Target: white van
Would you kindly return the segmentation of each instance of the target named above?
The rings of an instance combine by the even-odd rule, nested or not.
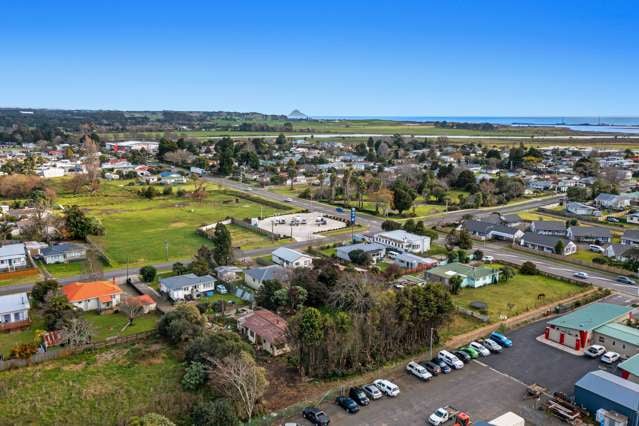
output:
[[[432,374],[423,366],[413,361],[412,361],[407,364],[406,368],[407,372],[413,375],[422,380],[426,381],[432,378]]]
[[[462,361],[454,355],[446,350],[443,350],[438,353],[438,357],[451,367],[455,369],[462,369],[464,365]]]
[[[400,390],[398,386],[388,380],[384,379],[376,379],[373,383],[382,393],[386,395],[391,397],[395,397],[400,394]]]

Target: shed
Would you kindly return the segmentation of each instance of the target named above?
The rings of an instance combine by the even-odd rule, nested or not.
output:
[[[604,346],[608,349],[619,353],[624,357],[631,357],[639,352],[639,329],[627,326],[620,323],[610,323],[594,329],[593,337],[593,341]]]
[[[636,425],[639,420],[639,384],[634,383],[606,371],[599,370],[588,373],[576,382],[574,388],[575,400],[577,404],[585,408],[593,415],[601,408],[619,413],[628,417],[630,425]]]

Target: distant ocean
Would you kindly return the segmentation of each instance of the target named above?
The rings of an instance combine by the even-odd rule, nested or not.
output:
[[[318,116],[312,118],[323,119],[351,119],[372,120],[376,119],[383,120],[418,122],[446,121],[453,122],[482,123],[487,123],[503,125],[526,126],[549,126],[566,127],[576,131],[605,132],[634,133],[639,133],[639,117],[546,117],[529,117],[489,116]]]

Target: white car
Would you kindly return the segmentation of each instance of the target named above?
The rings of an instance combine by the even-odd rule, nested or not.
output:
[[[487,255],[485,257],[484,255],[482,259],[483,261],[484,262],[490,263],[494,262],[495,258],[493,256]]]
[[[395,397],[400,394],[400,390],[398,386],[388,380],[384,379],[376,379],[373,383],[382,393],[390,397]]]
[[[289,197],[284,200],[285,202],[289,202],[289,203],[293,201],[292,198]]]
[[[597,253],[604,253],[604,251],[603,247],[594,244],[590,244],[588,247],[590,251]]]
[[[464,363],[460,360],[453,354],[445,350],[441,350],[438,354],[437,358],[441,360],[449,366],[454,369],[461,369],[464,367]]]
[[[406,368],[407,372],[413,375],[422,380],[426,381],[432,378],[432,374],[423,366],[413,361],[412,361],[407,364]]]
[[[584,351],[584,355],[591,358],[598,358],[602,356],[606,351],[606,347],[599,345],[593,345],[589,347]]]
[[[577,272],[573,274],[574,277],[582,279],[588,279],[589,277],[589,275],[585,272]]]
[[[448,411],[444,408],[440,408],[431,414],[428,420],[429,423],[434,426],[438,426],[445,423],[449,420],[450,417]]]
[[[604,354],[601,358],[601,362],[608,364],[612,364],[616,362],[620,359],[620,354],[610,351]]]
[[[489,356],[491,351],[481,344],[477,342],[474,341],[469,344],[469,346],[477,351],[482,356]]]

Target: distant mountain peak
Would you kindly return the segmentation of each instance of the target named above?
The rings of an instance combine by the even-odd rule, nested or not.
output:
[[[308,119],[308,116],[297,109],[294,109],[287,117],[290,119]]]

